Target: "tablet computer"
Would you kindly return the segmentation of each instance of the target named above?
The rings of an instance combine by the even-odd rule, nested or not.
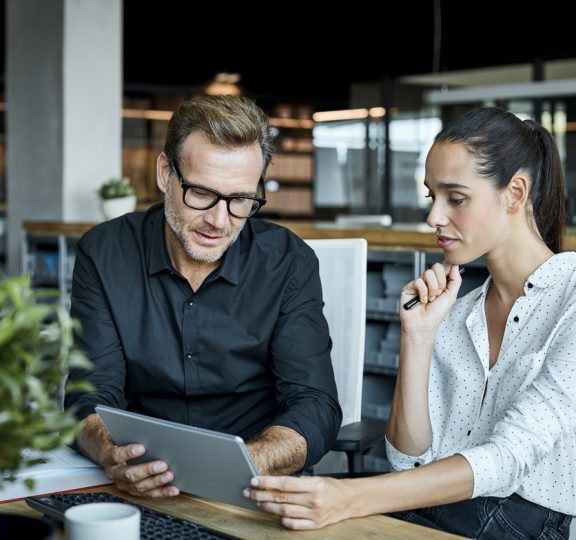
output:
[[[131,463],[152,461],[157,459],[165,461],[174,476],[173,484],[183,491],[227,503],[262,512],[253,500],[245,498],[242,494],[243,489],[249,486],[250,478],[259,474],[241,437],[160,419],[98,404],[96,410],[118,446],[139,442],[147,449],[144,455],[130,461]]]

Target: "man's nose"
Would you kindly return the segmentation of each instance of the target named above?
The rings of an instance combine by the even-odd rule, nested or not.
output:
[[[221,229],[225,227],[229,219],[229,215],[228,211],[227,202],[224,200],[220,200],[216,205],[206,211],[205,220],[209,223],[215,228]]]

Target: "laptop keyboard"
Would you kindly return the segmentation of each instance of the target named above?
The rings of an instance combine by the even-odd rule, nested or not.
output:
[[[130,504],[137,507],[141,510],[141,540],[229,540],[238,538],[214,530],[194,522],[148,508],[106,492],[77,492],[26,498],[26,502],[29,506],[63,521],[63,512],[66,508],[80,504],[99,502],[118,502]],[[52,505],[56,511],[49,511]]]

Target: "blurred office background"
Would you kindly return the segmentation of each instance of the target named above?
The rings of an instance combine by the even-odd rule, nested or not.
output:
[[[524,2],[487,0],[470,5],[452,0],[425,0],[414,2],[351,2],[342,9],[322,2],[295,2],[276,4],[250,1],[228,4],[166,0],[153,5],[132,0],[2,0],[1,5],[2,65],[2,94],[0,116],[0,265],[12,272],[19,271],[20,224],[27,220],[95,221],[102,219],[97,208],[96,188],[109,176],[128,175],[137,191],[140,209],[160,199],[155,183],[155,162],[171,112],[184,98],[200,93],[237,92],[252,97],[269,113],[277,138],[277,154],[267,175],[271,182],[266,215],[284,219],[331,220],[343,215],[389,215],[393,223],[423,222],[427,207],[422,187],[423,160],[432,139],[445,121],[471,107],[484,104],[500,105],[523,117],[536,119],[553,132],[559,145],[568,181],[567,202],[570,226],[576,219],[576,43],[568,3],[553,1],[529,9]]]
[[[421,231],[427,211],[422,182],[424,158],[433,138],[445,121],[476,105],[498,105],[543,124],[556,136],[567,179],[568,225],[574,225],[576,213],[576,43],[570,3],[553,0],[531,7],[518,0],[483,0],[472,4],[454,0],[432,0],[371,2],[359,0],[342,5],[315,1],[219,3],[165,0],[151,4],[137,0],[0,0],[1,67],[0,132],[0,272],[32,272],[36,286],[59,287],[66,302],[74,262],[75,242],[93,223],[102,220],[96,189],[111,176],[128,176],[136,189],[141,210],[161,199],[155,183],[155,163],[171,113],[182,100],[199,93],[241,93],[255,99],[269,114],[276,139],[276,155],[268,171],[268,202],[262,214],[306,229],[309,220],[325,231],[345,218],[361,220],[355,232],[370,233],[367,270],[366,329],[362,406],[362,417],[385,421],[389,413],[397,366],[400,331],[398,305],[401,286],[440,257],[433,240],[402,241]],[[374,472],[388,469],[382,440],[364,456],[363,467]],[[487,273],[482,260],[468,265],[463,293],[483,282]],[[373,217],[374,228],[361,228]],[[394,244],[383,241],[390,230]]]

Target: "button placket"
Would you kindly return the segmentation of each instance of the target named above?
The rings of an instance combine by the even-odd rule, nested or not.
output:
[[[182,351],[185,375],[185,385],[187,393],[192,393],[196,392],[199,386],[197,365],[196,367],[198,351],[198,326],[197,322],[198,312],[198,307],[195,297],[189,293],[182,306],[183,313],[182,342]]]

